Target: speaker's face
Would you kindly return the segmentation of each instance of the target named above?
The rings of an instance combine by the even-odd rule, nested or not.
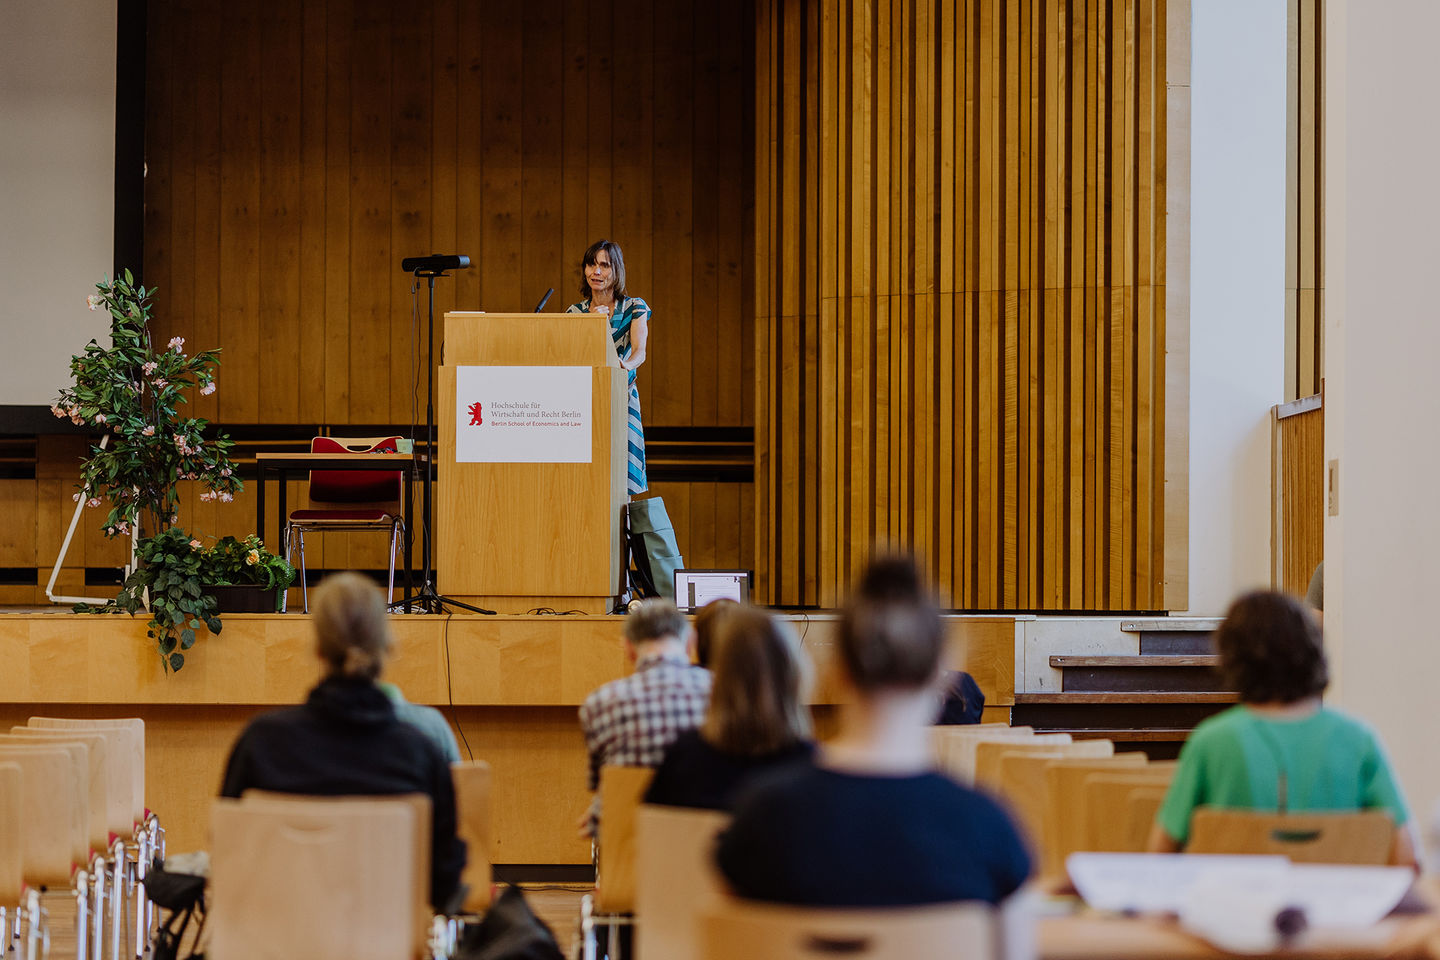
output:
[[[596,253],[595,262],[585,267],[585,275],[593,296],[603,296],[614,286],[614,276],[613,269],[608,253],[602,249]]]

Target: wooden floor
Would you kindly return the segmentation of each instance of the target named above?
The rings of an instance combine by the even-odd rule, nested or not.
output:
[[[578,922],[581,900],[584,894],[593,891],[592,885],[521,884],[526,900],[537,915],[553,932],[564,956],[578,956],[577,952],[571,949],[578,932]]]

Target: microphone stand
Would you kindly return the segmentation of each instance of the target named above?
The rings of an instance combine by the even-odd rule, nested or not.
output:
[[[436,435],[433,404],[434,382],[433,344],[434,336],[434,291],[436,278],[451,276],[442,270],[419,268],[413,271],[416,278],[426,278],[428,287],[426,371],[427,375],[427,395],[425,441],[425,464],[422,486],[422,576],[419,591],[414,597],[407,596],[389,606],[402,606],[408,612],[412,604],[418,606],[423,612],[433,614],[447,613],[446,607],[456,607],[480,614],[494,615],[495,611],[468,604],[439,594],[435,589],[432,578],[433,480]]]

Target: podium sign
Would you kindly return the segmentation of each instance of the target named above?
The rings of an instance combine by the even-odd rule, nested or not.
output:
[[[605,318],[586,314],[514,315],[447,312],[443,357],[438,373],[438,436],[434,542],[436,585],[440,593],[506,614],[522,614],[538,606],[605,614],[621,585],[621,519],[626,493],[628,377],[618,364]]]
[[[591,416],[592,396],[591,369],[577,366],[474,366],[456,367],[456,437],[455,460],[460,463],[590,463],[592,458]]]

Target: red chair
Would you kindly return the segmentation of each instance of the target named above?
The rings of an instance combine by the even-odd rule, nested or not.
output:
[[[404,472],[384,470],[312,470],[309,477],[308,496],[313,508],[291,511],[286,531],[285,546],[287,562],[298,540],[303,607],[308,613],[308,589],[305,582],[304,536],[306,531],[389,530],[391,535],[389,578],[389,598],[393,603],[395,565],[400,535],[405,529],[402,506]],[[397,453],[399,437],[371,438],[318,437],[312,438],[311,453],[341,454]]]

